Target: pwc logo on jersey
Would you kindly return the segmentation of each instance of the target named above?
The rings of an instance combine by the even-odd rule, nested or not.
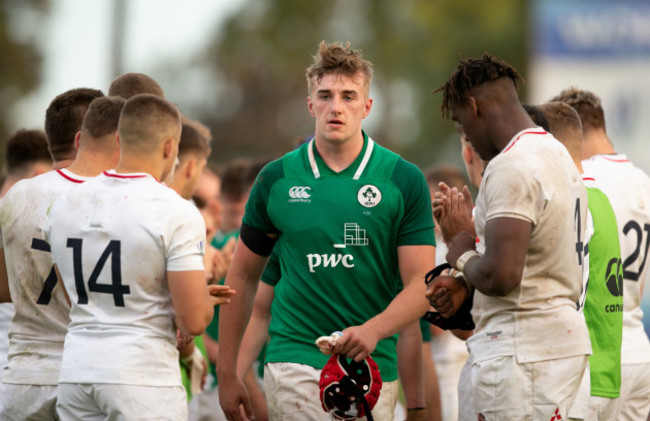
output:
[[[361,205],[367,208],[371,208],[378,205],[382,199],[382,195],[380,190],[376,186],[368,184],[363,186],[358,192],[357,197],[358,200]]]
[[[304,203],[310,203],[311,201],[310,199],[311,195],[310,191],[312,187],[302,186],[294,186],[289,189],[289,195],[290,199],[288,201],[291,203],[297,202]]]
[[[354,268],[354,257],[350,254],[335,253],[325,254],[317,254],[313,253],[307,255],[307,261],[310,273],[315,273],[317,268],[333,268],[339,265],[348,269]],[[335,249],[344,249],[349,246],[367,246],[369,241],[366,235],[366,230],[359,227],[358,223],[345,223],[344,228],[343,243],[332,244]]]

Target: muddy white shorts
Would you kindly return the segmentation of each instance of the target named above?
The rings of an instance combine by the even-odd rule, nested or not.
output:
[[[264,386],[269,412],[269,421],[331,421],[331,415],[323,410],[320,400],[319,382],[321,370],[307,365],[294,363],[266,363],[264,374]],[[398,381],[383,383],[379,399],[372,412],[373,418],[378,421],[392,421],[398,397]],[[365,421],[366,417],[359,419]]]

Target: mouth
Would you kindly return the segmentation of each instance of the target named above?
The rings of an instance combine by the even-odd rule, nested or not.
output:
[[[345,124],[340,120],[337,119],[327,120],[327,124],[331,126],[335,126],[337,127],[342,126]]]

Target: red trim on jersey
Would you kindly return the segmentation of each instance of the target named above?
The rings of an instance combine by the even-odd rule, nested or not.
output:
[[[600,155],[602,158],[612,162],[614,162],[620,163],[631,162],[627,159],[616,159],[610,158],[604,155]]]
[[[519,139],[523,136],[527,134],[542,135],[544,135],[549,134],[545,131],[538,132],[530,131],[525,131],[525,132],[518,136],[503,152],[504,153],[511,149]]]
[[[76,183],[83,183],[85,180],[76,179],[64,173],[61,169],[54,170],[57,172],[57,173],[69,181]]]
[[[143,178],[148,176],[146,174],[134,175],[123,175],[116,173],[110,173],[107,171],[103,172],[105,176],[119,178],[126,179]]]

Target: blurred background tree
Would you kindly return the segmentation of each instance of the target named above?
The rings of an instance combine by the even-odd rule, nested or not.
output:
[[[460,58],[472,57],[488,52],[506,60],[525,75],[527,47],[526,3],[519,0],[494,0],[490,2],[477,2],[473,0],[402,0],[398,2],[386,0],[338,0],[327,2],[295,0],[256,0],[247,2],[217,30],[207,48],[190,62],[166,66],[164,85],[169,98],[176,99],[183,111],[211,126],[214,137],[212,161],[219,163],[235,157],[278,155],[290,149],[298,138],[309,137],[314,126],[306,107],[307,90],[304,72],[320,41],[348,41],[375,64],[375,77],[371,93],[374,100],[373,109],[363,127],[374,139],[424,168],[436,161],[447,160],[459,162],[456,135],[452,122],[442,120],[439,110],[441,95],[432,95],[432,90],[444,83]],[[181,82],[188,77],[188,67],[195,78],[199,72],[201,84],[192,89]]]
[[[21,1],[0,1],[0,138],[3,146],[0,150],[0,162],[4,163],[4,140],[8,137],[10,128],[14,127],[9,120],[12,116],[10,111],[15,103],[37,87],[41,80],[41,70],[42,55],[37,46],[37,37],[38,31],[35,30],[46,16],[49,4],[48,0],[25,0]]]

